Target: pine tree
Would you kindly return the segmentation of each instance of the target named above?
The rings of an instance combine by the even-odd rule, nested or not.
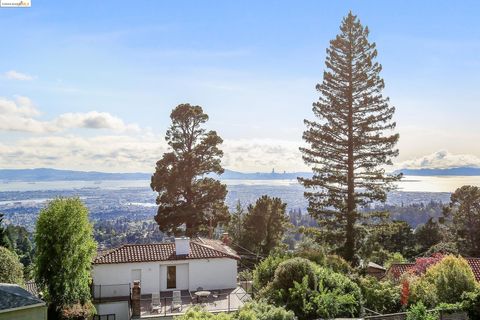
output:
[[[207,131],[201,126],[209,119],[200,106],[192,106],[188,104],[180,104],[172,111],[171,116],[172,123],[166,134],[166,140],[171,149],[156,163],[156,170],[151,179],[151,189],[159,193],[156,201],[159,206],[155,218],[161,231],[168,234],[194,236],[207,234],[221,222],[227,222],[229,217],[228,210],[224,202],[227,193],[226,186],[216,179],[208,177],[209,173],[223,174],[224,170],[221,165],[221,158],[224,154],[218,147],[223,141],[215,131]]]
[[[4,214],[0,212],[0,246],[7,247],[8,249],[9,245],[9,244],[7,240],[7,236],[5,228],[3,226],[3,222]]]
[[[393,182],[399,180],[401,175],[386,175],[383,165],[391,165],[391,159],[399,154],[395,146],[399,138],[398,134],[387,133],[396,127],[392,119],[395,109],[383,95],[384,81],[379,75],[382,68],[375,60],[377,53],[375,44],[368,41],[368,27],[363,27],[355,15],[349,13],[343,20],[338,34],[327,49],[326,66],[322,83],[315,87],[320,93],[319,101],[313,104],[313,111],[319,122],[305,120],[306,130],[302,136],[308,146],[301,149],[305,163],[311,166],[314,173],[313,178],[299,178],[300,183],[307,189],[305,195],[309,203],[308,212],[317,219],[327,241],[332,245],[337,247],[337,251],[350,261],[354,260],[360,235],[357,229],[358,225],[372,223],[373,217],[360,211],[359,207],[365,206],[374,201],[385,201],[387,192],[393,188]]]

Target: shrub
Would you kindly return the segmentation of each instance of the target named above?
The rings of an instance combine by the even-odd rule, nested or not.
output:
[[[461,296],[464,292],[473,292],[476,287],[476,281],[473,273],[467,261],[461,257],[447,256],[442,261],[428,269],[425,275],[426,280],[433,284],[436,288],[436,292],[439,302],[448,303],[455,303],[459,301]]]
[[[276,254],[272,254],[260,262],[256,267],[253,273],[253,279],[254,287],[259,290],[265,287],[269,282],[273,280],[275,271],[280,264],[284,261],[290,258],[290,257],[283,255]]]
[[[438,320],[438,315],[435,313],[428,313],[426,307],[421,303],[423,302],[419,302],[411,307],[407,312],[407,315],[406,320]]]
[[[274,279],[272,283],[274,289],[279,290],[284,290],[288,291],[288,289],[293,287],[295,282],[302,283],[303,278],[307,277],[309,289],[316,289],[316,278],[313,263],[306,259],[297,257],[285,261],[280,264],[277,268],[275,272]]]
[[[478,286],[475,291],[471,292],[467,292],[463,294],[462,298],[463,302],[463,307],[466,312],[467,312],[469,319],[480,319],[480,289]]]
[[[264,303],[255,302],[251,302],[244,305],[241,309],[238,314],[235,318],[239,320],[294,320],[295,316],[292,311],[288,311],[281,307],[278,307]]]
[[[390,281],[379,281],[373,277],[369,276],[364,278],[359,278],[359,283],[363,298],[365,302],[364,306],[369,309],[383,314],[388,313],[393,313],[398,312],[401,308],[400,286]]]
[[[341,257],[337,255],[328,255],[326,258],[324,266],[325,266],[333,270],[333,271],[345,274],[349,274],[353,272],[353,268],[351,266],[346,260]]]
[[[414,304],[420,302],[425,305],[429,307],[435,307],[438,303],[438,299],[437,290],[434,283],[430,281],[423,276],[421,277],[413,277],[409,280],[410,286],[410,295],[408,300],[410,304]]]
[[[96,310],[92,302],[88,301],[86,303],[82,305],[83,304],[78,303],[66,306],[63,307],[61,311],[62,319],[65,320],[79,320],[90,319],[96,312]]]
[[[268,301],[278,306],[285,306],[286,309],[293,311],[299,320],[318,318],[347,317],[358,316],[360,312],[362,298],[360,289],[357,284],[344,275],[335,272],[325,267],[321,267],[303,258],[294,258],[284,262],[278,267],[273,280],[268,286],[261,291],[260,296],[264,298]]]
[[[23,266],[20,262],[18,256],[13,252],[4,247],[0,247],[0,283],[5,283],[20,284],[20,285],[24,283],[23,274]]]

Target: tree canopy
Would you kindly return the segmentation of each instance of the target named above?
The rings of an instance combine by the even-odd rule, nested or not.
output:
[[[202,126],[208,121],[208,116],[200,106],[192,106],[188,104],[180,104],[172,111],[170,116],[172,123],[166,134],[165,138],[171,150],[163,154],[162,158],[156,164],[156,168],[151,180],[151,189],[159,193],[156,200],[158,207],[155,219],[159,226],[160,230],[168,234],[194,236],[208,233],[220,223],[228,221],[229,215],[224,201],[227,193],[226,186],[207,174],[214,173],[219,175],[225,172],[221,165],[222,152],[218,147],[223,141],[215,131],[208,131]]]
[[[20,284],[20,285],[24,283],[23,274],[23,266],[20,262],[18,257],[15,253],[4,247],[0,245],[0,283],[5,283]]]
[[[327,49],[326,68],[323,77],[323,82],[315,87],[320,93],[319,101],[313,104],[313,111],[318,121],[305,120],[306,130],[302,136],[308,146],[300,148],[305,163],[311,166],[314,173],[313,178],[299,178],[300,183],[307,189],[305,195],[308,200],[308,212],[317,219],[327,242],[336,247],[338,252],[349,261],[353,261],[358,245],[358,238],[362,235],[356,230],[359,224],[368,224],[381,214],[374,212],[368,213],[358,210],[358,207],[366,206],[374,201],[385,201],[387,192],[393,188],[393,182],[399,179],[401,175],[387,175],[383,166],[392,164],[391,159],[399,154],[395,146],[399,138],[399,134],[389,134],[396,124],[392,120],[395,109],[382,94],[384,82],[380,75],[381,65],[375,61],[377,55],[376,44],[368,41],[369,29],[363,26],[355,15],[349,13],[342,21],[339,33]]]
[[[289,225],[289,220],[286,214],[286,204],[279,198],[271,198],[265,194],[256,201],[254,205],[249,205],[247,211],[243,219],[244,233],[243,240],[243,246],[257,253],[268,255],[271,250],[280,244],[284,234]]]
[[[47,301],[50,303],[49,308],[58,314],[63,309],[78,303],[82,305],[90,301],[90,290],[89,286],[92,261],[96,251],[96,244],[93,239],[93,230],[88,218],[88,211],[79,198],[59,198],[50,202],[40,213],[37,221],[35,237],[36,247],[36,283],[45,292]]]
[[[444,220],[452,233],[460,253],[464,255],[477,257],[480,256],[480,188],[476,186],[469,186],[467,185],[457,189],[451,196],[450,204],[444,209]]]

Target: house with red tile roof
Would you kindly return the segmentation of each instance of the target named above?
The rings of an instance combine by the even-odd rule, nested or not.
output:
[[[393,281],[398,281],[405,272],[407,272],[417,264],[414,263],[394,263],[388,269],[385,275],[385,278],[395,280]],[[477,282],[480,282],[480,258],[464,258],[468,263],[474,275]]]
[[[130,300],[134,283],[141,288],[141,297],[148,297],[147,300],[158,295],[172,299],[173,292],[181,292],[181,296],[189,296],[198,291],[204,291],[212,296],[214,291],[215,293],[230,292],[237,289],[237,263],[240,258],[235,251],[221,241],[201,238],[191,240],[185,237],[176,238],[174,242],[169,242],[146,244],[128,244],[99,253],[93,261],[93,296],[99,314],[110,314],[114,302]],[[123,312],[115,311],[116,317],[120,319]],[[163,305],[168,304],[169,311],[171,311],[170,304],[163,301]],[[115,308],[126,308],[119,305]],[[109,304],[105,304],[108,300]]]

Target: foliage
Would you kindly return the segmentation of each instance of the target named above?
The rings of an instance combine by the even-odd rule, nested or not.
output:
[[[359,279],[359,285],[361,289],[364,303],[365,301],[364,307],[382,314],[398,312],[401,308],[401,304],[400,289],[399,285],[391,281],[380,281],[373,277],[369,276]]]
[[[462,297],[463,305],[464,310],[467,312],[469,319],[480,319],[480,287],[477,287],[475,291],[472,292],[468,292],[464,293]]]
[[[423,302],[419,302],[411,307],[410,308],[407,312],[407,315],[406,320],[437,320],[439,316],[435,313],[428,313],[426,307],[421,303]]]
[[[284,234],[289,226],[289,219],[285,212],[286,210],[286,203],[283,203],[280,198],[272,198],[266,195],[265,195],[256,200],[255,205],[249,205],[247,213],[245,215],[243,223],[245,232],[242,246],[247,248],[252,251],[267,255],[268,255],[271,250],[280,244]]]
[[[5,283],[22,284],[24,283],[23,274],[23,266],[20,262],[17,255],[13,252],[4,247],[0,246],[0,283]]]
[[[61,315],[62,319],[69,320],[79,320],[90,319],[92,315],[96,314],[96,310],[94,306],[91,301],[87,301],[83,304],[77,303],[66,306],[64,306],[61,310]]]
[[[9,244],[7,238],[5,229],[3,226],[3,222],[4,214],[0,212],[0,246],[9,248]]]
[[[480,230],[480,188],[476,186],[463,186],[457,189],[451,196],[450,204],[444,209],[444,217],[448,227],[455,236],[455,241],[461,254],[468,256],[480,256],[480,232],[477,231]]]
[[[271,254],[259,263],[256,267],[253,272],[253,279],[254,287],[258,290],[265,287],[265,286],[274,279],[275,271],[280,264],[285,261],[291,257],[287,255]]]
[[[400,263],[404,263],[408,261],[403,257],[403,255],[402,254],[398,252],[394,252],[387,255],[387,257],[384,263],[384,267],[387,269],[393,264]]]
[[[241,309],[238,314],[235,318],[239,320],[295,320],[294,312],[288,311],[281,307],[277,307],[266,303],[251,302],[244,305]]]
[[[351,280],[347,277],[328,268],[321,267],[312,262],[298,257],[287,260],[278,266],[274,278],[259,294],[259,296],[278,306],[285,306],[287,310],[292,310],[299,319],[325,318],[340,317],[348,317],[358,315],[360,311],[362,298],[360,288]]]
[[[230,219],[228,223],[226,231],[228,232],[229,236],[233,242],[233,246],[238,250],[237,244],[243,243],[244,231],[244,222],[245,212],[240,201],[238,201],[235,208],[235,211],[230,214]]]
[[[288,289],[294,287],[294,282],[301,283],[305,276],[307,279],[308,285],[310,289],[315,289],[317,285],[315,272],[313,263],[307,259],[296,257],[282,262],[277,268],[275,272],[274,279],[272,283],[272,287],[276,290],[283,290],[288,293]]]
[[[348,261],[353,262],[358,249],[358,241],[361,235],[358,231],[359,224],[368,225],[377,220],[373,218],[385,214],[376,212],[368,213],[356,209],[376,201],[384,202],[388,191],[393,188],[393,182],[399,180],[402,175],[386,175],[383,166],[391,164],[391,159],[399,153],[394,147],[399,138],[398,134],[388,135],[386,132],[395,128],[395,122],[391,121],[395,110],[381,93],[385,84],[379,74],[382,68],[375,60],[377,54],[376,45],[368,41],[369,30],[361,25],[357,17],[350,13],[341,21],[340,34],[330,42],[330,46],[327,50],[326,67],[322,84],[316,86],[321,95],[319,101],[314,103],[313,111],[319,122],[304,120],[307,128],[302,137],[309,146],[301,149],[305,163],[312,166],[314,174],[312,178],[299,178],[299,182],[307,189],[305,195],[308,200],[308,212],[316,218],[325,236],[324,240],[333,246],[337,246],[338,252]]]
[[[353,268],[351,266],[345,259],[340,256],[333,254],[326,256],[325,262],[323,266],[325,266],[331,269],[336,272],[346,274],[350,274],[353,272]]]
[[[428,269],[424,277],[425,280],[435,285],[438,301],[442,303],[457,303],[464,292],[471,292],[475,290],[476,286],[476,282],[475,277],[467,261],[460,257],[446,256],[443,260]]]
[[[26,279],[30,279],[33,266],[32,264],[34,256],[34,247],[32,241],[32,234],[25,228],[21,226],[8,225],[5,231],[8,242],[11,250],[15,251],[24,267],[24,274]]]
[[[242,307],[239,312],[230,314],[222,313],[215,314],[207,311],[199,306],[188,309],[186,313],[175,318],[175,320],[295,320],[293,312],[285,310],[284,308],[275,306],[260,302],[249,302]]]
[[[461,257],[447,256],[440,261],[428,267],[425,274],[411,279],[411,295],[410,302],[421,302],[429,307],[434,307],[440,303],[455,303],[460,302],[462,294],[475,291],[477,285],[472,271],[467,261]]]
[[[418,226],[415,230],[414,235],[414,239],[415,243],[418,247],[418,251],[423,253],[429,251],[429,249],[437,245],[442,242],[443,238],[442,232],[439,223],[430,218],[426,223]]]
[[[216,179],[206,176],[210,173],[221,174],[225,171],[221,165],[222,152],[218,147],[223,141],[215,131],[207,131],[201,126],[208,121],[208,116],[200,106],[192,106],[188,104],[180,104],[172,111],[170,116],[172,123],[166,134],[165,138],[172,151],[163,154],[162,158],[156,163],[156,168],[151,180],[151,189],[159,193],[155,202],[159,205],[155,219],[161,231],[177,235],[183,233],[188,236],[195,236],[201,234],[208,234],[209,230],[216,227],[220,223],[228,221],[229,217],[228,210],[224,202],[227,191],[226,186]],[[185,232],[181,230],[185,225]]]
[[[40,213],[37,221],[35,237],[36,247],[36,284],[44,291],[46,299],[50,304],[49,309],[60,313],[62,308],[79,303],[83,306],[90,298],[90,292],[89,285],[90,279],[91,263],[96,251],[96,245],[93,239],[92,226],[88,219],[88,211],[79,198],[59,198],[50,202]]]

